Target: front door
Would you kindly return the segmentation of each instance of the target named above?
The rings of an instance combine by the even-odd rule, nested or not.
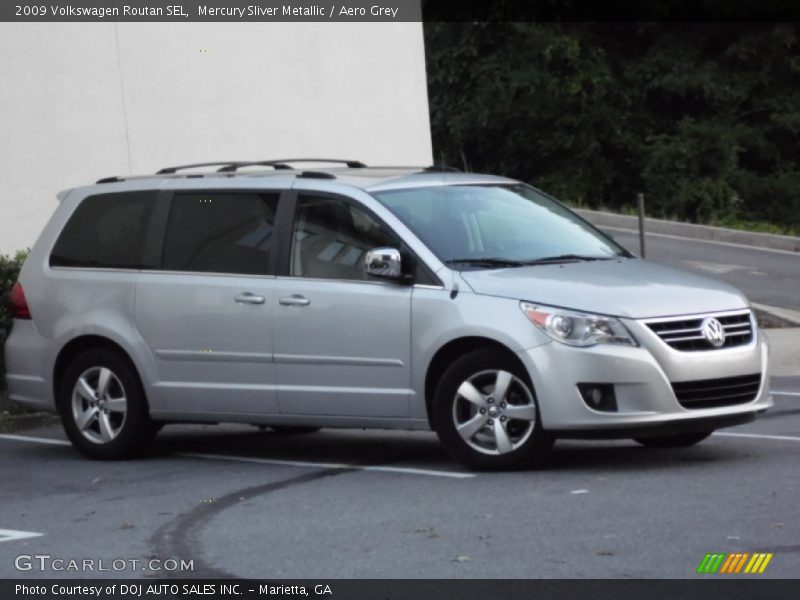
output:
[[[411,286],[369,279],[364,270],[365,252],[373,247],[398,245],[396,238],[385,225],[353,201],[340,197],[300,192],[292,224],[288,275],[276,278],[273,299],[275,363],[280,409],[283,414],[396,418],[409,417]]]

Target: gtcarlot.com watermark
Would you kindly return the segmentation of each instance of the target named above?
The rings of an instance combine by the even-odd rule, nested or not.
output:
[[[14,566],[18,571],[63,572],[140,572],[144,571],[155,572],[189,572],[194,570],[193,560],[175,559],[149,559],[145,560],[132,558],[83,558],[79,559],[56,557],[49,554],[22,554],[15,557]]]

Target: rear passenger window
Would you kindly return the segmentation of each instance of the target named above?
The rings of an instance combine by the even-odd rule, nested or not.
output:
[[[262,193],[208,192],[176,194],[173,200],[164,244],[163,265],[164,270],[242,274],[269,274],[269,256],[273,243],[273,231],[279,193]]]
[[[87,197],[77,208],[65,226],[51,254],[50,265],[56,267],[143,268],[143,252],[146,234],[156,197],[156,191],[141,191],[104,194]]]

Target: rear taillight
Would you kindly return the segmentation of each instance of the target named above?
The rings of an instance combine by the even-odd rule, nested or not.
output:
[[[12,288],[10,296],[10,309],[12,318],[30,320],[31,318],[31,314],[29,308],[22,285],[18,281]]]

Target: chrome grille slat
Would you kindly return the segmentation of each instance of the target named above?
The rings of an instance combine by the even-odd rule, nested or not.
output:
[[[682,339],[693,339],[694,336],[687,336],[671,337],[678,332],[669,331],[671,332],[658,332],[659,336],[666,340],[671,341]],[[724,328],[727,335],[740,335],[744,333],[750,334],[750,329],[749,325],[745,325],[746,329],[742,330],[739,327],[735,328]],[[681,330],[681,332],[687,333],[696,332],[700,333],[701,329]],[[699,335],[699,339],[703,339],[703,335]]]
[[[664,336],[676,334],[688,333],[695,332],[699,332],[701,328],[697,327],[698,328],[689,328],[670,330],[662,330],[658,332],[660,336]]]
[[[701,315],[692,315],[646,320],[645,324],[652,331],[665,343],[676,350],[685,351],[700,351],[721,349],[745,345],[753,341],[754,325],[751,310],[738,312],[712,313]],[[719,347],[713,346],[703,335],[703,320],[712,317],[718,320],[725,334],[725,343]]]
[[[670,338],[667,339],[661,338],[668,342],[676,342],[694,340],[705,340],[704,336],[700,335],[695,336],[689,336]]]
[[[749,329],[745,331],[742,331],[726,332],[726,336],[731,337],[729,336],[734,336],[751,335],[751,331]]]

